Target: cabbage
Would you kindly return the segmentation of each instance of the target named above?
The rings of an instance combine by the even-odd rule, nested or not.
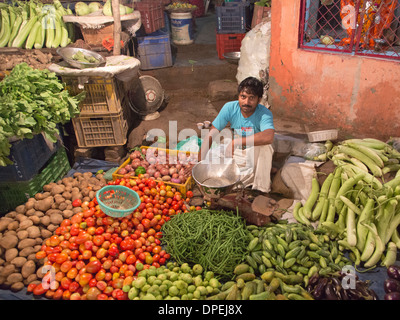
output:
[[[120,11],[120,15],[125,15],[126,13],[126,9],[124,5],[120,4],[119,7]]]
[[[112,5],[110,0],[107,0],[105,4],[104,5],[103,10],[103,14],[106,16],[112,16]],[[125,6],[119,3],[120,15],[125,15],[127,12],[127,10]]]
[[[88,14],[91,13],[89,6],[86,3],[82,2],[77,2],[75,5],[75,11],[78,16],[83,16]]]
[[[103,7],[103,14],[106,16],[112,16],[112,10],[111,1],[109,0],[107,0]]]
[[[88,6],[89,6],[90,12],[94,12],[100,10],[101,8],[101,4],[98,2],[90,2]]]
[[[129,14],[133,12],[134,10],[134,9],[128,6],[125,6],[126,12],[126,14]],[[133,3],[132,4],[133,6]]]

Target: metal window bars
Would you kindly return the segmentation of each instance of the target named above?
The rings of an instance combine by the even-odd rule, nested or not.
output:
[[[400,60],[400,0],[301,0],[301,7],[299,37],[299,48],[344,53],[389,59]]]

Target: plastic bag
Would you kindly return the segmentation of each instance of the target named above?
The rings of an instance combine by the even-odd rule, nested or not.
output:
[[[257,25],[246,34],[241,43],[241,47],[240,51],[241,55],[239,60],[236,78],[239,83],[244,79],[250,76],[260,79],[260,72],[265,72],[265,70],[269,70],[270,50],[271,34],[271,20],[266,18],[264,21]]]
[[[393,148],[399,152],[400,152],[400,137],[396,137],[398,138],[391,138],[388,142],[389,144],[393,146]]]
[[[325,145],[321,143],[297,143],[293,148],[292,150],[292,154],[299,157],[303,157],[304,159],[311,160],[315,160],[314,158],[324,153],[326,153],[327,150]]]

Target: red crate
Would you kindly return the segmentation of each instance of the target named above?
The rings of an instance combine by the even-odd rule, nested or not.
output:
[[[144,0],[146,1],[135,2],[134,6],[135,10],[139,11],[141,15],[141,21],[146,33],[149,34],[161,29],[165,26],[164,13],[164,5],[159,1],[154,1]]]
[[[240,51],[241,46],[241,42],[245,36],[246,35],[245,33],[225,34],[216,33],[216,39],[217,51],[219,59],[224,59],[224,53],[231,52]]]

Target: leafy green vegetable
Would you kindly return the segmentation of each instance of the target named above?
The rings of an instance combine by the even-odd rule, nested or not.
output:
[[[139,174],[144,174],[146,173],[146,169],[142,166],[138,166],[135,170],[135,173],[138,177]]]
[[[57,77],[55,73],[45,69],[44,70],[34,69],[26,63],[21,63],[13,68],[9,75],[4,78],[0,83],[0,166],[5,166],[13,163],[8,157],[10,153],[11,144],[9,142],[9,137],[16,137],[20,139],[32,139],[34,135],[44,132],[47,138],[56,143],[58,131],[57,124],[64,124],[70,121],[74,117],[79,114],[79,103],[85,98],[85,91],[75,96],[71,96]]]

